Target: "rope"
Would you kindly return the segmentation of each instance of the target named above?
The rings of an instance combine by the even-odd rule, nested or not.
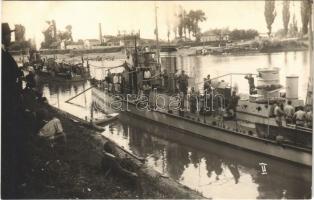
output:
[[[103,69],[104,68],[108,70],[120,67],[124,67],[124,64],[118,66],[110,67],[101,67],[91,64],[88,65],[92,66],[96,69]]]

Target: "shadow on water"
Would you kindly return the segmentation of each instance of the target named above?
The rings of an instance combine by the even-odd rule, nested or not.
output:
[[[120,122],[109,125],[103,133],[105,136],[109,137],[132,152],[147,159],[147,163],[155,169],[168,176],[195,190],[202,192],[204,196],[218,198],[282,198],[285,192],[285,197],[290,198],[305,198],[311,196],[311,169],[306,167],[287,162],[272,159],[262,155],[231,147],[227,145],[191,136],[154,123],[144,121],[128,114],[122,114]],[[260,163],[266,163],[267,174],[263,175]]]

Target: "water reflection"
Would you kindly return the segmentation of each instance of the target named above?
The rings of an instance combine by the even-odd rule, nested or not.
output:
[[[189,80],[189,85],[200,89],[204,86],[202,84],[194,85],[195,83],[200,82],[209,74],[213,77],[220,76],[229,73],[256,73],[257,68],[266,67],[276,67],[280,68],[280,80],[281,84],[285,85],[285,76],[293,74],[299,76],[299,96],[301,99],[305,99],[309,70],[309,64],[307,60],[309,55],[307,51],[299,51],[297,52],[286,52],[262,54],[258,54],[235,56],[210,56],[212,55],[204,56],[178,56],[177,61],[178,70],[185,70],[190,77],[195,77]],[[232,79],[233,85],[240,85],[239,92],[242,93],[248,93],[249,89],[247,82],[242,76],[233,76]],[[229,77],[224,77],[224,81],[229,81]]]
[[[268,62],[268,66],[264,66],[267,67],[271,67],[272,65],[272,55],[273,54],[269,53],[267,55]]]
[[[148,123],[122,113],[121,121],[107,126],[103,134],[112,139],[134,153],[147,159],[148,164],[157,170],[190,187],[203,193],[204,196],[218,198],[281,198],[286,190],[286,197],[291,198],[302,198],[310,196],[311,182],[311,170],[308,168],[294,165],[290,163],[268,158],[259,154],[251,153],[222,144],[217,143],[183,134],[183,133],[174,131],[162,126],[147,122]],[[267,175],[261,175],[260,162],[267,163]],[[118,130],[124,130],[121,135]]]
[[[41,83],[37,86],[43,93],[43,94],[48,100],[49,104],[83,119],[90,119],[91,117],[92,97],[91,90],[88,90],[91,86],[89,82],[85,80],[85,82],[60,83],[51,82],[47,83]],[[103,113],[95,111],[93,114],[93,118],[101,117]],[[68,102],[65,102],[68,100],[76,95],[77,95],[85,90],[87,91]]]

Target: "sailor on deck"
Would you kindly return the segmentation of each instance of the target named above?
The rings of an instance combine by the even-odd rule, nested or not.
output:
[[[210,93],[211,91],[211,82],[210,75],[208,75],[207,78],[204,78],[204,87],[203,85],[204,89],[204,92]]]
[[[274,111],[275,119],[276,122],[278,126],[282,126],[282,117],[284,114],[284,113],[279,104],[280,103],[275,103]]]
[[[249,74],[245,76],[245,79],[247,79],[249,84],[249,88],[250,94],[251,95],[255,93],[255,89],[254,78],[253,79],[252,74]]]
[[[311,106],[306,114],[305,119],[306,117],[306,127],[311,128],[312,128],[313,121],[312,114],[312,108]]]
[[[198,94],[195,90],[193,86],[191,89],[190,96],[190,103],[191,113],[196,113],[197,109]]]
[[[183,93],[184,95],[184,97],[187,93],[188,85],[188,76],[186,75],[184,70],[182,70],[182,71],[179,77],[178,76],[179,91]]]
[[[148,84],[150,84],[151,74],[150,70],[148,69],[150,68],[146,68],[144,72],[144,81]]]
[[[291,124],[293,121],[293,116],[295,112],[295,108],[290,104],[293,103],[289,100],[287,103],[287,105],[285,105],[284,110],[285,117],[286,123]]]
[[[297,126],[304,126],[306,114],[303,107],[302,106],[298,109],[297,113],[296,111],[293,117],[295,121]]]
[[[169,75],[166,69],[165,68],[162,74],[162,86],[165,91],[168,92],[169,88],[168,89],[169,83],[168,84],[169,76]]]
[[[230,103],[227,110],[229,114],[231,114],[233,117],[234,119],[236,116],[236,110],[238,103],[238,102],[240,98],[237,94],[236,96],[236,91],[233,91],[232,94],[230,101]],[[232,113],[229,112],[232,111]]]
[[[115,73],[113,77],[113,87],[114,91],[113,89],[114,92],[119,92],[119,79],[118,74]]]

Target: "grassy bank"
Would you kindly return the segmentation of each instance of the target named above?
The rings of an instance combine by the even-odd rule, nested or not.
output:
[[[187,188],[168,178],[162,176],[145,165],[141,165],[137,159],[133,160],[134,164],[140,166],[137,172],[139,176],[136,184],[127,177],[112,173],[107,173],[101,168],[102,152],[102,144],[106,139],[100,136],[97,132],[86,127],[76,121],[70,119],[69,115],[65,115],[65,113],[48,107],[50,115],[58,117],[62,122],[64,130],[67,135],[67,145],[57,144],[53,148],[45,143],[39,142],[34,138],[28,142],[27,146],[28,150],[28,166],[25,170],[25,179],[21,185],[19,185],[18,193],[20,198],[202,198],[199,194]]]

